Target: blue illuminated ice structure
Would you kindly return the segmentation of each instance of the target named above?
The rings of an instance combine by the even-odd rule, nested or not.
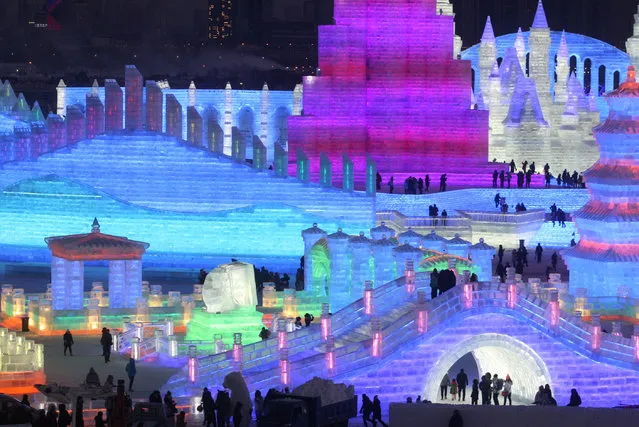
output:
[[[549,302],[536,293],[511,284],[485,283],[457,287],[430,301],[426,301],[425,292],[429,292],[429,273],[416,273],[417,299],[406,294],[406,278],[400,278],[373,289],[368,304],[365,298],[360,298],[331,315],[327,339],[322,336],[323,328],[316,324],[265,341],[243,346],[227,352],[200,358],[197,362],[197,375],[190,379],[188,365],[171,378],[163,388],[178,396],[191,396],[205,386],[218,386],[230,371],[241,369],[251,391],[283,387],[284,378],[292,388],[318,375],[354,385],[358,394],[379,395],[384,403],[405,401],[406,397],[419,395],[436,402],[441,379],[463,355],[471,353],[480,372],[498,373],[503,378],[507,373],[514,379],[513,400],[531,403],[539,385],[550,384],[560,406],[568,402],[571,387],[577,388],[587,406],[609,406],[633,402],[633,396],[639,393],[639,349],[633,339],[603,334],[599,324],[592,325],[559,309],[559,302]]]
[[[82,233],[82,226],[96,216],[107,219],[109,233],[149,242],[153,250],[145,256],[145,265],[194,263],[200,268],[203,256],[241,257],[246,256],[274,257],[298,257],[303,248],[298,231],[309,223],[318,222],[333,229],[342,228],[351,234],[370,228],[375,219],[374,198],[361,193],[350,193],[303,183],[293,177],[277,178],[272,171],[258,171],[246,164],[235,163],[229,157],[191,146],[174,138],[159,134],[139,132],[107,134],[40,156],[37,160],[7,163],[0,171],[0,213],[0,242],[3,258],[14,260],[49,261],[43,238],[50,236]]]
[[[565,253],[566,262],[570,270],[570,288],[572,293],[581,288],[586,289],[589,296],[639,296],[639,286],[636,282],[639,275],[639,198],[639,136],[637,132],[639,125],[639,85],[636,81],[634,68],[629,66],[626,81],[606,96],[611,112],[608,118],[594,129],[601,155],[599,161],[585,173],[591,198],[589,202],[574,215],[581,238],[579,244]]]

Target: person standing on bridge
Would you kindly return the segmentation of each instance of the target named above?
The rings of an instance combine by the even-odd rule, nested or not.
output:
[[[450,378],[448,373],[446,373],[442,379],[440,383],[440,390],[441,400],[447,399],[448,389],[451,383]]]
[[[465,401],[465,396],[466,388],[468,385],[468,379],[467,375],[464,371],[464,369],[461,369],[459,373],[457,374],[456,379],[459,391],[458,400]]]

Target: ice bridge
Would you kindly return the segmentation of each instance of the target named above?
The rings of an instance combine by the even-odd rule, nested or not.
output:
[[[470,283],[458,286],[433,300],[426,301],[424,289],[428,284],[427,273],[417,273],[414,281],[401,277],[378,288],[365,290],[363,297],[330,316],[324,315],[318,325],[291,332],[279,331],[269,340],[243,346],[238,342],[227,352],[190,360],[189,364],[165,384],[164,389],[181,396],[197,395],[203,386],[220,387],[225,375],[234,370],[242,370],[251,391],[300,384],[317,375],[354,384],[358,394],[379,395],[383,402],[403,401],[409,396],[421,395],[426,399],[436,401],[442,376],[465,354],[472,353],[479,372],[508,373],[514,379],[513,396],[518,401],[531,402],[539,385],[550,384],[560,405],[567,403],[571,388],[577,388],[587,406],[609,406],[621,403],[639,392],[639,328],[635,328],[633,338],[603,332],[597,315],[593,315],[590,322],[564,310],[555,290],[528,289],[512,280],[506,283]]]

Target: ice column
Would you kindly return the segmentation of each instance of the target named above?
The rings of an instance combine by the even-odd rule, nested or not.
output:
[[[550,321],[551,326],[554,330],[558,327],[560,318],[559,297],[558,293],[555,289],[550,292],[550,300],[548,304]]]
[[[110,79],[105,80],[105,129],[107,133],[116,131],[121,131],[123,128],[123,93],[121,88],[118,84],[116,80]]]
[[[64,81],[61,79],[56,89],[57,95],[57,103],[56,114],[61,117],[64,117],[66,114],[66,89],[67,87]]]
[[[94,94],[92,91],[86,94],[86,126],[85,133],[87,138],[91,139],[100,134],[104,133],[105,127],[105,113],[104,106],[98,95]]]
[[[261,93],[261,127],[260,138],[268,147],[268,122],[269,100],[269,90],[268,85],[264,82]]]
[[[125,272],[125,308],[134,308],[138,299],[142,296],[142,264],[141,260],[128,260],[124,262]]]
[[[194,107],[196,106],[197,98],[197,90],[194,81],[191,81],[191,82],[188,88],[188,106],[190,107]]]
[[[278,319],[277,322],[277,334],[278,346],[278,350],[280,350],[286,347],[287,347],[287,341],[286,320],[284,319]]]
[[[126,108],[125,112],[126,122],[126,129],[130,131],[143,130],[143,77],[134,65],[127,65],[125,69],[126,101]]]
[[[635,324],[633,330],[633,334],[632,338],[634,346],[634,360],[639,363],[639,325]]]
[[[326,364],[327,370],[329,377],[335,376],[336,366],[335,343],[334,335],[328,335],[326,342]]]
[[[327,237],[327,233],[318,227],[317,223],[314,223],[312,227],[302,231],[302,237],[304,241],[304,284],[305,290],[313,290],[315,296],[319,296],[323,295],[323,285],[314,286],[313,279],[313,267],[312,248],[318,241]]]
[[[381,286],[393,280],[396,275],[393,254],[393,250],[396,246],[395,242],[389,239],[383,238],[384,239],[373,242],[372,246],[372,250],[374,262],[374,268],[375,274],[374,279],[375,287]]]
[[[346,153],[343,153],[342,158],[342,189],[346,192],[350,192],[354,191],[354,164],[352,160],[348,157]]]
[[[96,331],[100,329],[101,321],[101,315],[100,300],[92,298],[88,300],[87,307],[87,312],[86,316],[87,320],[87,329]]]
[[[163,132],[163,117],[162,117],[164,109],[164,95],[162,90],[158,84],[154,81],[146,81],[146,130],[154,132]]]
[[[331,320],[329,312],[329,303],[322,303],[322,311],[320,321],[322,339],[326,341],[328,337],[331,333]]]
[[[290,370],[289,353],[287,348],[283,348],[279,350],[280,370],[280,379],[283,386],[286,387],[290,385]]]
[[[224,122],[224,155],[232,155],[232,111],[233,107],[232,96],[232,89],[229,81],[225,88],[225,99]]]
[[[166,133],[169,135],[181,140],[183,139],[182,122],[182,107],[177,99],[174,94],[166,94]]]
[[[189,379],[192,384],[196,383],[198,376],[197,350],[197,347],[194,345],[190,345],[188,351],[188,369]]]
[[[479,243],[469,247],[469,253],[473,266],[475,266],[475,271],[478,277],[479,282],[487,282],[491,280],[492,274],[492,261],[495,254],[495,248],[485,243],[484,239],[480,237]]]
[[[416,289],[415,284],[415,278],[414,261],[411,259],[407,259],[405,262],[406,267],[404,272],[405,280],[405,285],[406,291],[409,297],[413,295]]]
[[[109,290],[110,308],[125,308],[125,294],[126,290],[125,279],[125,261],[119,260],[112,261],[109,261],[109,280],[108,282]]]
[[[364,286],[364,292],[363,297],[365,313],[367,315],[372,315],[374,311],[374,296],[373,281],[365,281]]]
[[[351,302],[350,293],[351,265],[351,261],[349,255],[349,235],[343,233],[340,227],[337,232],[327,236],[327,242],[331,265],[331,274],[329,284],[329,292],[330,304],[334,311],[338,311],[347,305]]]
[[[243,369],[243,358],[242,337],[241,333],[233,333],[234,340],[233,347],[233,360],[232,362],[233,370],[240,373]]]
[[[416,312],[416,323],[419,335],[420,334],[426,333],[428,329],[428,315],[426,299],[426,295],[425,291],[418,291],[417,298],[417,303],[415,308]]]
[[[365,237],[364,233],[360,232],[359,236],[351,237],[349,242],[351,257],[351,300],[357,300],[363,293],[363,288],[364,282],[371,279],[371,266],[370,262],[371,258],[371,241]]]
[[[372,338],[371,357],[381,357],[382,353],[382,333],[381,320],[378,318],[372,318],[371,321],[371,332]]]
[[[593,314],[591,317],[592,321],[591,330],[591,348],[593,352],[597,352],[600,350],[602,338],[602,330],[600,320],[600,314]]]

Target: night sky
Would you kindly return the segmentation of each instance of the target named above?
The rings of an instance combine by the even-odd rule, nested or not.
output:
[[[626,39],[632,35],[633,17],[637,10],[638,0],[543,0],[549,25],[552,30],[565,30],[569,32],[584,34],[607,42],[619,48],[624,49]],[[530,27],[537,7],[538,0],[452,0],[457,17],[457,32],[462,38],[465,47],[471,46],[479,42],[488,15],[490,15],[496,35],[500,35],[515,32],[520,25],[524,31]]]

